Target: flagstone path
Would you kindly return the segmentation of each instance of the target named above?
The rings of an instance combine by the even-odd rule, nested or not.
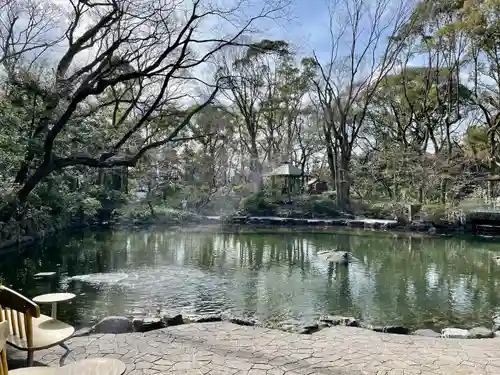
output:
[[[342,327],[332,327],[311,335],[302,335],[255,327],[246,327],[223,322],[218,323],[188,324],[145,333],[115,334],[99,334],[74,338],[67,343],[72,350],[66,358],[65,363],[80,359],[96,357],[108,357],[121,359],[127,366],[126,375],[185,374],[215,375],[219,374],[238,375],[272,375],[319,374],[352,375],[358,374],[381,375],[500,375],[500,339],[466,340],[384,334],[358,328]],[[35,352],[35,360],[40,365],[57,366],[64,351],[61,347]],[[9,350],[10,360],[16,362],[25,357],[25,353]]]

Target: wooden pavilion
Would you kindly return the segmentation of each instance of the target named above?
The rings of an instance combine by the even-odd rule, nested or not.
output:
[[[288,162],[284,162],[278,167],[269,173],[264,176],[269,178],[271,183],[272,189],[277,192],[281,195],[287,196],[289,200],[291,196],[298,195],[302,193],[303,181],[303,174],[301,170]]]

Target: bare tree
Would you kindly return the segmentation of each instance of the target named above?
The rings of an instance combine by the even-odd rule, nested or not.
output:
[[[250,44],[247,49],[236,48],[220,58],[221,67],[219,73],[225,76],[226,88],[224,92],[227,99],[234,103],[237,116],[242,120],[240,124],[240,134],[245,134],[241,139],[242,143],[250,157],[250,171],[252,176],[251,180],[255,185],[256,190],[260,189],[262,182],[263,163],[262,150],[270,152],[272,147],[272,134],[268,129],[274,129],[274,121],[273,108],[269,108],[272,104],[276,90],[273,65],[274,60],[289,53],[287,43],[280,41],[263,40],[259,42]],[[260,140],[262,131],[267,125],[267,137],[263,140],[265,144],[262,148]],[[262,123],[263,119],[266,123],[264,127]]]
[[[395,65],[397,54],[402,47],[407,33],[409,19],[413,6],[405,1],[397,2],[390,0],[335,0],[329,4],[331,49],[328,58],[324,62],[315,52],[314,57],[304,62],[317,68],[318,73],[313,82],[316,89],[316,99],[325,117],[323,130],[329,165],[332,178],[335,182],[337,194],[337,203],[344,208],[348,202],[350,182],[349,172],[350,164],[359,134],[364,122],[369,104],[381,80]]]
[[[204,84],[193,70],[210,61],[214,53],[236,42],[259,19],[277,16],[286,4],[280,0],[250,5],[248,0],[240,0],[228,8],[200,0],[181,2],[170,0],[70,0],[71,9],[64,35],[65,52],[45,72],[49,82],[41,116],[33,123],[32,142],[26,153],[17,181],[19,187],[14,193],[14,199],[1,209],[0,221],[9,220],[23,204],[33,190],[43,179],[56,170],[81,165],[100,168],[135,165],[146,152],[175,140],[193,116],[212,101],[218,91],[218,83],[205,84],[210,90],[198,105],[179,109],[179,100],[186,100],[186,94],[179,94],[179,84],[187,82]],[[101,152],[89,154],[87,149],[62,147],[61,139],[82,130],[80,120],[86,115],[107,114],[113,113],[114,134]],[[145,127],[153,128],[147,141],[142,137]],[[19,3],[12,1],[2,11],[9,11]],[[183,87],[184,92],[191,91],[193,84]],[[218,25],[219,33],[213,30],[213,25]],[[99,129],[99,125],[94,123],[93,128]],[[19,53],[21,62],[24,53]]]
[[[220,67],[219,74],[227,77],[225,80],[227,89],[223,91],[225,98],[231,101],[234,105],[235,110],[233,114],[238,119],[237,123],[239,128],[240,140],[241,144],[245,149],[249,156],[250,166],[250,172],[254,174],[254,178],[251,178],[252,182],[260,187],[262,168],[258,143],[258,138],[260,127],[260,120],[261,114],[259,110],[261,97],[260,92],[265,84],[262,78],[262,66],[259,64],[254,64],[254,60],[247,59],[247,51],[240,48],[233,48],[220,56]]]

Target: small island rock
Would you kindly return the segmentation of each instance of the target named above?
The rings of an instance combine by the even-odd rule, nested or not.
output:
[[[349,252],[345,251],[325,251],[318,253],[318,257],[319,256],[325,260],[333,263],[338,264],[346,265],[353,262],[358,260]]]

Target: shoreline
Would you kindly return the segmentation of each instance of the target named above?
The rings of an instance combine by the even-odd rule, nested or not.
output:
[[[500,327],[494,323],[491,329],[481,326],[475,326],[469,329],[452,327],[447,327],[438,332],[431,328],[421,328],[413,329],[399,325],[373,325],[359,320],[351,316],[331,315],[321,315],[316,321],[304,322],[290,319],[280,322],[276,325],[265,325],[253,318],[243,318],[221,314],[195,315],[168,314],[151,316],[146,315],[138,316],[108,316],[101,319],[91,327],[81,327],[74,333],[75,337],[97,334],[103,334],[110,333],[115,334],[136,332],[143,333],[180,325],[225,322],[248,327],[257,327],[279,331],[304,335],[310,335],[334,327],[349,327],[381,333],[408,336],[419,336],[439,338],[462,339],[477,339],[500,338],[499,331]]]
[[[183,231],[228,231],[232,233],[258,232],[263,233],[285,233],[293,231],[298,231],[316,233],[342,229],[346,231],[359,233],[368,232],[389,233],[407,235],[416,235],[424,237],[444,236],[451,237],[475,236],[482,238],[500,239],[500,227],[496,231],[474,232],[470,225],[462,225],[458,226],[450,223],[444,225],[436,226],[428,222],[413,222],[409,224],[402,224],[394,220],[363,218],[352,219],[348,218],[328,218],[320,219],[290,218],[266,216],[194,216],[183,221],[167,220],[129,220],[119,219],[115,221],[103,222],[90,222],[74,224],[65,227],[55,225],[47,229],[30,234],[18,235],[0,243],[0,253],[6,253],[39,244],[44,241],[63,233],[68,233],[79,230],[139,230],[149,228],[168,228]]]
[[[454,237],[458,238],[469,237],[474,237],[482,239],[500,240],[500,227],[495,231],[473,231],[471,225],[462,225],[458,226],[451,223],[435,226],[429,222],[413,222],[409,224],[401,224],[394,220],[363,218],[352,219],[344,218],[333,218],[317,219],[250,216],[234,216],[230,217],[216,216],[203,216],[193,220],[187,220],[182,223],[166,223],[151,221],[129,221],[113,223],[110,228],[121,230],[129,229],[134,230],[139,230],[147,228],[170,228],[185,232],[211,231],[235,233],[285,233],[299,231],[305,233],[325,233],[342,230],[346,233],[367,233],[371,232],[422,237]]]

